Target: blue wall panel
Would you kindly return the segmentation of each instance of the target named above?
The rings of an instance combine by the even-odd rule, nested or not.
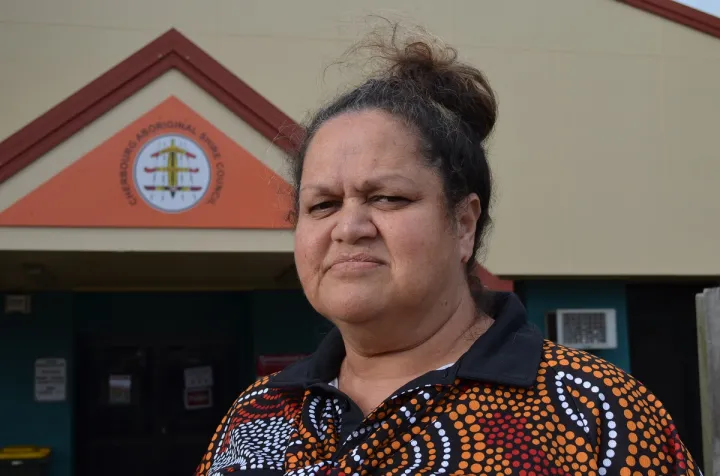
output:
[[[13,314],[5,315],[0,310],[0,446],[17,445],[38,445],[51,447],[53,452],[50,476],[70,476],[73,458],[73,410],[72,406],[73,374],[73,346],[71,294],[38,294],[32,296],[32,313],[28,315]],[[67,358],[68,373],[67,402],[37,403],[34,398],[34,365],[37,358]]]
[[[614,349],[593,351],[594,354],[612,363],[630,373],[630,360],[627,315],[626,289],[625,282],[619,281],[580,280],[538,280],[521,282],[519,292],[522,296],[528,311],[529,320],[545,331],[545,314],[559,308],[614,308],[616,312],[618,335],[618,347]]]

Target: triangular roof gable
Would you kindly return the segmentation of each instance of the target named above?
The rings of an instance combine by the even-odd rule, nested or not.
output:
[[[75,93],[23,128],[0,143],[0,184],[57,146],[165,73],[173,69],[180,72],[281,149],[287,151],[291,150],[295,143],[292,134],[301,130],[294,121],[178,31],[171,29]]]
[[[0,213],[0,226],[87,227],[118,228],[290,229],[287,214],[291,205],[291,189],[286,181],[176,97],[172,95],[29,193]]]

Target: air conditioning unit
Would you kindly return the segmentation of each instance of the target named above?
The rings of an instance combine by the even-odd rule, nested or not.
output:
[[[616,313],[615,309],[559,309],[555,311],[557,343],[565,346],[583,350],[602,349],[612,349],[617,348],[617,334]]]

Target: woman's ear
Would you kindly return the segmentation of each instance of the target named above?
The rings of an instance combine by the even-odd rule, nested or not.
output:
[[[459,244],[460,257],[463,264],[467,263],[472,257],[472,253],[474,245],[477,224],[482,212],[482,206],[479,198],[477,194],[471,192],[458,206],[456,210],[456,219]]]

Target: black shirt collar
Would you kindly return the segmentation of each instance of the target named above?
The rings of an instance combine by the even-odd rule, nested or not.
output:
[[[520,387],[529,387],[534,383],[541,358],[543,343],[543,337],[536,327],[528,323],[525,309],[516,294],[505,292],[488,292],[490,303],[490,315],[495,322],[448,371],[443,373],[443,384],[456,378]],[[268,384],[272,387],[308,387],[313,384],[330,382],[338,376],[341,364],[345,354],[344,344],[338,328],[333,328],[323,340],[314,354],[288,367],[274,376]]]

